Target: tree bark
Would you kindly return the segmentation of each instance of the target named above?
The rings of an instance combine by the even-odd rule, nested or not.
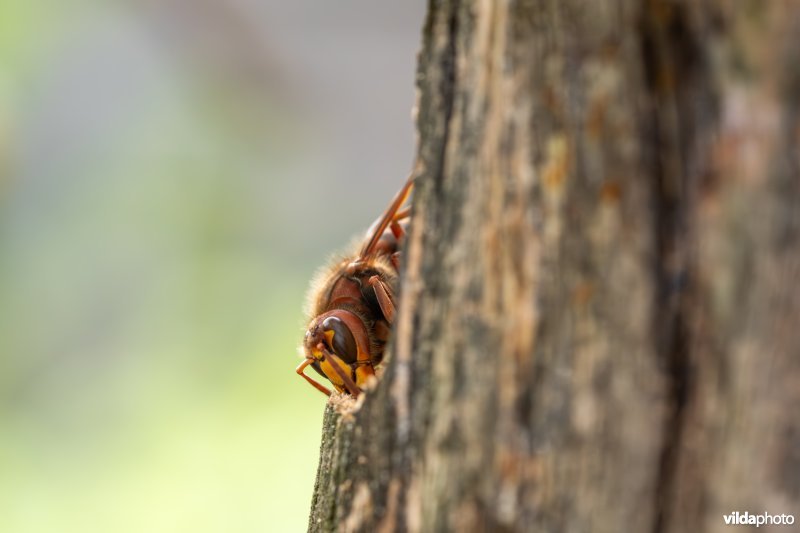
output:
[[[319,470],[309,525],[309,531],[487,531],[651,532],[726,531],[724,513],[799,513],[800,504],[800,4],[791,2],[518,0],[514,2],[431,0],[417,75],[419,148],[413,220],[405,250],[402,295],[390,358],[380,384],[356,403],[335,397],[326,409]]]

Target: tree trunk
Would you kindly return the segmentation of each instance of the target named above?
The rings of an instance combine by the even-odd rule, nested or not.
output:
[[[722,516],[736,511],[775,514],[800,512],[800,17],[800,3],[772,1],[544,0],[507,2],[431,0],[424,30],[417,78],[419,149],[413,220],[404,256],[402,295],[389,364],[379,385],[355,404],[336,397],[326,410],[319,470],[309,525],[310,531],[467,531],[668,532],[729,531]]]

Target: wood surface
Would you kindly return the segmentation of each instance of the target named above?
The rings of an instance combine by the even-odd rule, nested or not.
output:
[[[325,413],[319,470],[309,524],[309,531],[729,532],[722,515],[738,511],[800,514],[800,5],[787,1],[544,0],[492,1],[443,0],[429,2],[417,75],[418,176],[409,239],[405,250],[402,292],[390,358],[380,384],[356,402],[334,397]]]

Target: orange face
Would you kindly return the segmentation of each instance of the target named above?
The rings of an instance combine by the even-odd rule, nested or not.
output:
[[[305,335],[304,346],[307,359],[314,359],[311,365],[316,371],[329,380],[339,392],[350,392],[351,385],[362,386],[373,372],[368,352],[363,344],[356,341],[352,326],[361,334],[357,326],[363,324],[356,316],[346,310],[335,310],[314,320]]]

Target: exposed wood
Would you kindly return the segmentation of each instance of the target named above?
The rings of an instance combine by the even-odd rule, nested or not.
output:
[[[412,221],[403,260],[405,272],[390,362],[380,383],[356,402],[335,396],[326,410],[320,464],[309,526],[310,531],[627,531],[648,532],[725,531],[723,513],[798,513],[800,503],[800,181],[800,4],[789,2],[550,1],[430,1],[418,71],[419,166]]]

